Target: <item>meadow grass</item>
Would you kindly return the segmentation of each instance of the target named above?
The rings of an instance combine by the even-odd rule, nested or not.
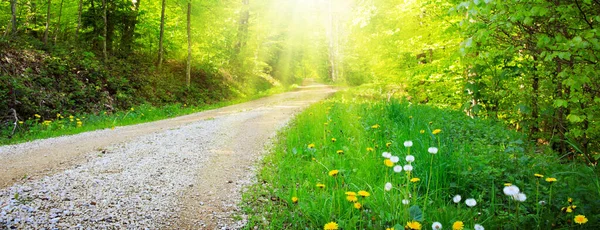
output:
[[[460,112],[412,104],[394,99],[388,102],[378,89],[360,88],[339,93],[334,97],[310,107],[296,117],[286,129],[281,132],[271,152],[263,159],[256,184],[250,186],[244,194],[242,206],[249,219],[246,229],[276,229],[432,229],[437,221],[445,229],[471,229],[551,229],[597,229],[600,225],[600,191],[598,169],[580,162],[563,162],[545,146],[535,146],[522,134],[505,129],[502,124],[489,120],[469,118]],[[512,194],[515,187],[520,191]]]
[[[144,104],[122,111],[103,111],[96,113],[75,114],[63,113],[56,114],[56,117],[47,117],[35,116],[24,119],[18,122],[15,134],[10,138],[6,138],[13,130],[12,123],[0,129],[0,145],[16,144],[34,140],[75,134],[97,130],[137,124],[155,121],[194,113],[241,103],[293,89],[293,88],[286,89],[282,87],[278,87],[252,96],[210,104],[194,105],[181,104],[179,103],[157,107],[149,104]]]

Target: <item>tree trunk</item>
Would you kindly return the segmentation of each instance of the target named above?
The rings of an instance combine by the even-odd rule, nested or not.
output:
[[[162,68],[163,56],[163,46],[164,32],[165,12],[166,0],[162,0],[161,17],[160,28],[159,41],[158,60],[158,67],[159,69]]]
[[[135,29],[138,21],[137,19],[141,0],[138,0],[133,4],[132,9],[132,14],[125,17],[122,36],[121,39],[121,49],[123,53],[123,54],[127,55],[131,52],[131,48],[134,40]]]
[[[108,22],[107,17],[107,7],[106,0],[104,0],[102,1],[103,7],[103,16],[104,24],[103,37],[104,35],[103,44],[103,52],[104,60],[105,64],[108,60],[107,43],[107,31],[108,31],[107,27]]]
[[[81,26],[82,12],[83,0],[79,0],[78,11],[78,21],[76,31],[76,35],[77,41],[79,38],[79,33]]]
[[[557,134],[559,138],[558,149],[560,154],[564,154],[567,153],[566,137],[567,129],[567,123],[565,113],[566,115],[566,108],[562,107],[557,108],[556,120],[557,118],[555,134]],[[565,94],[563,87],[561,75],[560,73],[563,71],[562,67],[562,63],[558,59],[556,60],[557,66],[557,70],[556,75],[557,79],[556,84],[556,98],[560,99],[567,98],[563,95]]]
[[[13,35],[16,34],[17,30],[17,26],[16,13],[17,15],[16,8],[17,0],[12,0],[10,1],[11,11],[11,23],[12,25],[11,30]]]
[[[60,30],[61,22],[62,12],[64,0],[61,0],[60,4],[59,9],[58,21],[55,29],[54,38],[54,44],[56,44],[58,35]]]
[[[539,130],[538,117],[539,119],[539,107],[538,103],[539,91],[539,74],[537,68],[537,57],[534,56],[533,71],[532,76],[533,74],[532,88],[531,103],[532,111],[531,120],[532,120],[530,128],[530,135],[533,137]]]
[[[43,39],[44,45],[47,45],[48,38],[49,28],[51,14],[51,0],[48,0],[47,3],[47,10],[46,23],[44,35]]]
[[[237,56],[246,43],[248,30],[248,24],[250,15],[249,14],[249,0],[242,0],[243,6],[242,13],[241,11],[238,30],[238,40],[235,46],[234,52],[234,56],[238,57]]]
[[[187,61],[186,74],[186,86],[189,87],[191,83],[191,56],[192,52],[191,41],[191,2],[192,1],[188,0],[187,13],[187,31],[188,51]]]

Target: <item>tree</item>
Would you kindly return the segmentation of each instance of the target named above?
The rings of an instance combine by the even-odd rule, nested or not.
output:
[[[18,0],[12,0],[10,1],[11,13],[11,22],[12,26],[11,28],[12,34],[16,34],[17,30],[17,26],[16,13],[17,15],[16,4],[17,4],[16,1]]]
[[[79,0],[78,9],[78,18],[76,32],[76,38],[79,39],[80,27],[81,29],[82,16],[83,0]]]
[[[107,48],[108,26],[107,7],[106,0],[102,0],[104,26],[103,29],[103,55],[105,63],[108,62],[108,52]]]
[[[158,68],[160,68],[162,67],[164,47],[163,46],[164,33],[165,13],[166,0],[162,0],[161,13],[160,29],[159,38],[158,60]]]
[[[187,9],[187,32],[188,52],[187,56],[186,77],[186,86],[189,87],[191,83],[191,59],[192,52],[191,31],[191,0],[188,0]]]
[[[121,43],[120,45],[122,53],[125,55],[129,54],[131,52],[132,44],[134,40],[135,30],[138,20],[139,9],[141,0],[132,0],[132,5],[127,8],[131,10],[125,11],[123,17],[123,31],[121,37]]]
[[[61,23],[62,13],[64,0],[61,0],[59,8],[58,21],[55,29],[54,36],[54,42],[56,45],[57,39],[61,25]]]
[[[49,28],[50,24],[51,12],[51,0],[48,0],[47,3],[47,4],[46,23],[45,28],[43,40],[44,44],[47,44],[48,38]]]

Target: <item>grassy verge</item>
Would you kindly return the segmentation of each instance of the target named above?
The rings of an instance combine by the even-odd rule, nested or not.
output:
[[[12,124],[6,126],[1,130],[0,145],[15,144],[34,140],[74,134],[96,130],[136,124],[160,120],[189,114],[236,104],[283,92],[290,89],[285,89],[280,87],[249,97],[226,101],[208,105],[196,106],[189,106],[185,104],[175,104],[158,107],[146,104],[131,108],[127,111],[107,112],[101,112],[97,114],[56,114],[56,117],[50,118],[43,118],[37,114],[23,121],[19,121],[14,135],[10,138],[6,138],[13,128]]]
[[[243,209],[249,216],[248,229],[370,229],[431,229],[439,223],[445,229],[481,229],[480,225],[488,229],[599,229],[600,182],[597,168],[580,162],[563,162],[546,147],[536,146],[521,134],[505,129],[503,125],[489,120],[472,119],[457,111],[445,110],[395,101],[387,102],[378,89],[364,88],[339,93],[333,98],[312,106],[295,118],[289,127],[281,133],[272,153],[266,156],[258,175],[258,183],[248,188],[243,197]]]

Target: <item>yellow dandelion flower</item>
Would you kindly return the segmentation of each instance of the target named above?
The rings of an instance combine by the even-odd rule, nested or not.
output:
[[[442,132],[442,130],[440,129],[436,129],[431,132],[433,133],[431,134],[436,135]]]
[[[558,180],[556,178],[548,177],[550,178],[546,178],[545,180],[550,183],[556,182]]]
[[[43,125],[49,126],[49,125],[53,122],[49,120],[45,120],[43,123]]]
[[[133,112],[134,111],[136,110],[132,107],[132,108],[129,110]]]
[[[73,120],[71,119],[74,119],[74,116],[70,115],[69,118],[69,119]]]
[[[504,183],[505,184],[503,185],[507,187],[512,185],[512,183]]]
[[[394,228],[392,227],[390,228],[386,228],[386,230],[394,230]]]
[[[297,203],[298,202],[298,198],[296,197],[292,197],[291,200],[293,203]]]
[[[463,230],[464,228],[464,223],[461,221],[457,221],[453,223],[452,228],[454,230]]]
[[[341,155],[345,153],[344,152],[343,150],[337,150],[336,153]]]
[[[533,175],[538,178],[542,178],[545,176],[541,174],[537,174],[537,173]]]
[[[316,186],[316,187],[321,188],[325,188],[325,185],[321,183],[317,183]]]
[[[38,118],[38,119],[42,117],[38,114],[34,114],[34,117]]]
[[[367,146],[366,151],[370,152],[374,151],[374,149],[370,147],[368,147]]]
[[[373,125],[371,127],[372,129],[376,129],[380,128],[380,125],[378,124]]]
[[[357,194],[355,192],[349,191],[344,193],[348,196],[356,196]]]
[[[572,203],[573,201],[573,199],[569,197],[568,200],[569,203]]]
[[[24,124],[24,122],[22,121],[17,122],[20,124]]]
[[[356,202],[358,200],[356,196],[347,196],[346,199],[350,202]]]
[[[405,228],[411,230],[420,230],[422,227],[420,223],[416,221],[410,221],[406,224]]]
[[[358,202],[355,202],[354,204],[354,208],[359,209],[361,209],[362,205]]]
[[[80,121],[77,121],[76,123],[77,127],[80,127],[84,124]]]
[[[366,197],[370,196],[370,193],[366,191],[362,190],[358,192],[358,194],[359,196]]]
[[[393,167],[394,165],[394,163],[389,159],[385,159],[384,161],[384,165],[386,165],[388,167]]]
[[[333,142],[336,142],[337,139],[335,138],[331,138],[332,143]]]
[[[420,130],[420,134],[424,134],[425,132],[425,130]]]
[[[56,115],[57,118],[60,118],[61,116],[60,112],[59,114],[58,112]]]
[[[329,176],[333,176],[334,177],[338,175],[339,171],[340,170],[332,170],[328,172]]]
[[[311,143],[310,145],[309,143],[307,147],[310,149],[314,149],[315,148],[315,144]]]
[[[324,225],[324,230],[337,230],[338,228],[338,224],[335,222],[330,222]]]
[[[312,157],[312,161],[316,161],[316,158]]]
[[[421,181],[420,180],[420,178],[414,177],[416,178],[411,178],[411,180],[410,181],[414,183]]]
[[[581,225],[582,224],[584,224],[588,222],[588,219],[583,215],[578,215],[574,217],[575,224],[576,223]]]
[[[387,142],[386,145],[387,149],[388,148],[393,144],[391,142]]]
[[[409,116],[409,119],[412,119],[413,117],[414,116]]]

